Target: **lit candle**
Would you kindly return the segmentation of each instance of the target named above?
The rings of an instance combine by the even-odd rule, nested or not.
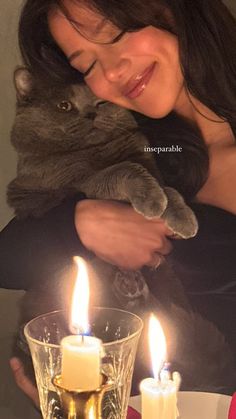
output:
[[[101,341],[95,337],[85,336],[89,330],[88,310],[89,302],[89,287],[87,270],[84,260],[76,256],[75,260],[76,260],[78,267],[78,274],[73,295],[71,315],[71,329],[78,334],[64,337],[61,342],[62,360],[62,369],[61,373],[63,386],[68,390],[73,390],[92,391],[100,387],[100,367],[101,345]]]
[[[148,378],[143,380],[140,385],[142,406],[142,419],[175,419],[178,417],[177,402],[177,392],[179,388],[181,379],[179,373],[173,373],[172,380],[168,370],[165,365],[166,355],[166,340],[161,326],[158,320],[152,315],[150,319],[149,328],[149,342],[152,362],[154,378]]]

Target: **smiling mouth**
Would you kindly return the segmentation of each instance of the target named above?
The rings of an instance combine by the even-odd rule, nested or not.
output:
[[[144,91],[150,80],[153,74],[156,64],[157,63],[154,63],[146,69],[142,74],[137,76],[135,81],[129,84],[128,88],[126,88],[124,92],[124,96],[130,99],[133,99],[139,96]]]

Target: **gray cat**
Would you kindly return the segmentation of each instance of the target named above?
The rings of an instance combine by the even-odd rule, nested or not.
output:
[[[147,139],[142,135],[132,114],[127,110],[110,103],[102,101],[93,95],[86,85],[80,84],[69,86],[44,85],[35,82],[26,68],[18,68],[15,73],[15,82],[18,98],[16,119],[12,131],[11,140],[18,153],[17,177],[8,186],[8,202],[14,209],[17,216],[22,217],[31,215],[39,216],[57,204],[70,194],[74,194],[78,191],[83,192],[90,198],[119,200],[129,202],[135,210],[148,218],[163,217],[176,235],[185,238],[193,237],[197,231],[197,221],[193,213],[176,190],[164,186],[152,155],[144,152],[144,148],[149,145]]]
[[[18,68],[15,72],[15,84],[18,98],[16,118],[12,129],[11,140],[18,153],[17,177],[8,185],[8,204],[14,208],[17,217],[40,216],[58,204],[66,197],[80,191],[90,198],[107,199],[114,199],[129,202],[135,210],[148,218],[161,217],[166,220],[173,233],[183,238],[193,237],[197,231],[197,221],[194,214],[177,191],[164,186],[152,155],[143,151],[148,144],[146,137],[139,131],[136,121],[129,111],[107,102],[102,101],[93,95],[85,84],[64,86],[40,82],[35,82],[27,68]],[[139,301],[141,296],[148,300],[148,289],[140,271],[133,273],[117,270],[113,284],[113,291],[117,296],[124,308],[133,308]]]
[[[17,92],[17,111],[11,137],[12,142],[18,153],[17,177],[8,186],[8,203],[14,208],[17,217],[39,216],[61,202],[68,196],[80,191],[92,198],[121,200],[130,203],[136,211],[148,218],[161,217],[165,219],[175,235],[184,238],[193,237],[197,231],[197,220],[178,192],[164,185],[151,154],[144,152],[144,147],[148,145],[148,141],[139,130],[135,120],[129,111],[96,98],[84,84],[64,86],[35,81],[27,68],[18,68],[15,73],[15,84]],[[173,346],[170,350],[169,357],[189,379],[184,379],[191,388],[218,389],[223,375],[231,383],[231,353],[222,336],[215,327],[190,311],[186,297],[181,284],[173,274],[169,265],[165,262],[157,271],[147,268],[134,272],[126,272],[95,258],[90,262],[97,278],[90,275],[94,299],[91,304],[122,307],[137,312],[145,317],[147,312],[151,310],[157,312],[165,325],[165,332]],[[44,278],[43,282],[35,285],[27,294],[22,303],[22,322],[44,312],[65,307],[64,296],[69,294],[66,290],[69,285],[68,273],[58,271],[56,279]],[[203,356],[212,355],[212,349],[218,367],[207,371]],[[156,281],[156,299],[149,290],[148,281]],[[25,350],[23,335],[17,342],[21,348]],[[145,348],[141,353],[141,364],[145,365]],[[221,353],[225,354],[221,362]]]

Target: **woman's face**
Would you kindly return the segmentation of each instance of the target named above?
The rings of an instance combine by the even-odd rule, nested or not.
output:
[[[85,82],[98,97],[124,107],[144,114],[150,117],[159,118],[163,117],[173,110],[177,110],[181,103],[184,90],[182,73],[180,67],[177,37],[167,32],[150,26],[133,33],[125,33],[117,42],[106,44],[98,43],[91,41],[112,41],[121,32],[109,22],[105,22],[104,18],[80,4],[69,0],[64,0],[64,5],[73,23],[58,9],[51,11],[48,18],[51,33],[58,45],[63,51],[74,68],[85,74]],[[86,36],[91,40],[86,39],[81,33]]]

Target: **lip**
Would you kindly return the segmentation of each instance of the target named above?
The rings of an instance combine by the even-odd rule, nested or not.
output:
[[[133,99],[139,96],[145,89],[149,82],[152,76],[154,70],[156,66],[156,63],[153,63],[153,64],[146,68],[143,73],[140,74],[135,77],[135,79],[128,83],[122,93],[126,97],[130,99]]]

